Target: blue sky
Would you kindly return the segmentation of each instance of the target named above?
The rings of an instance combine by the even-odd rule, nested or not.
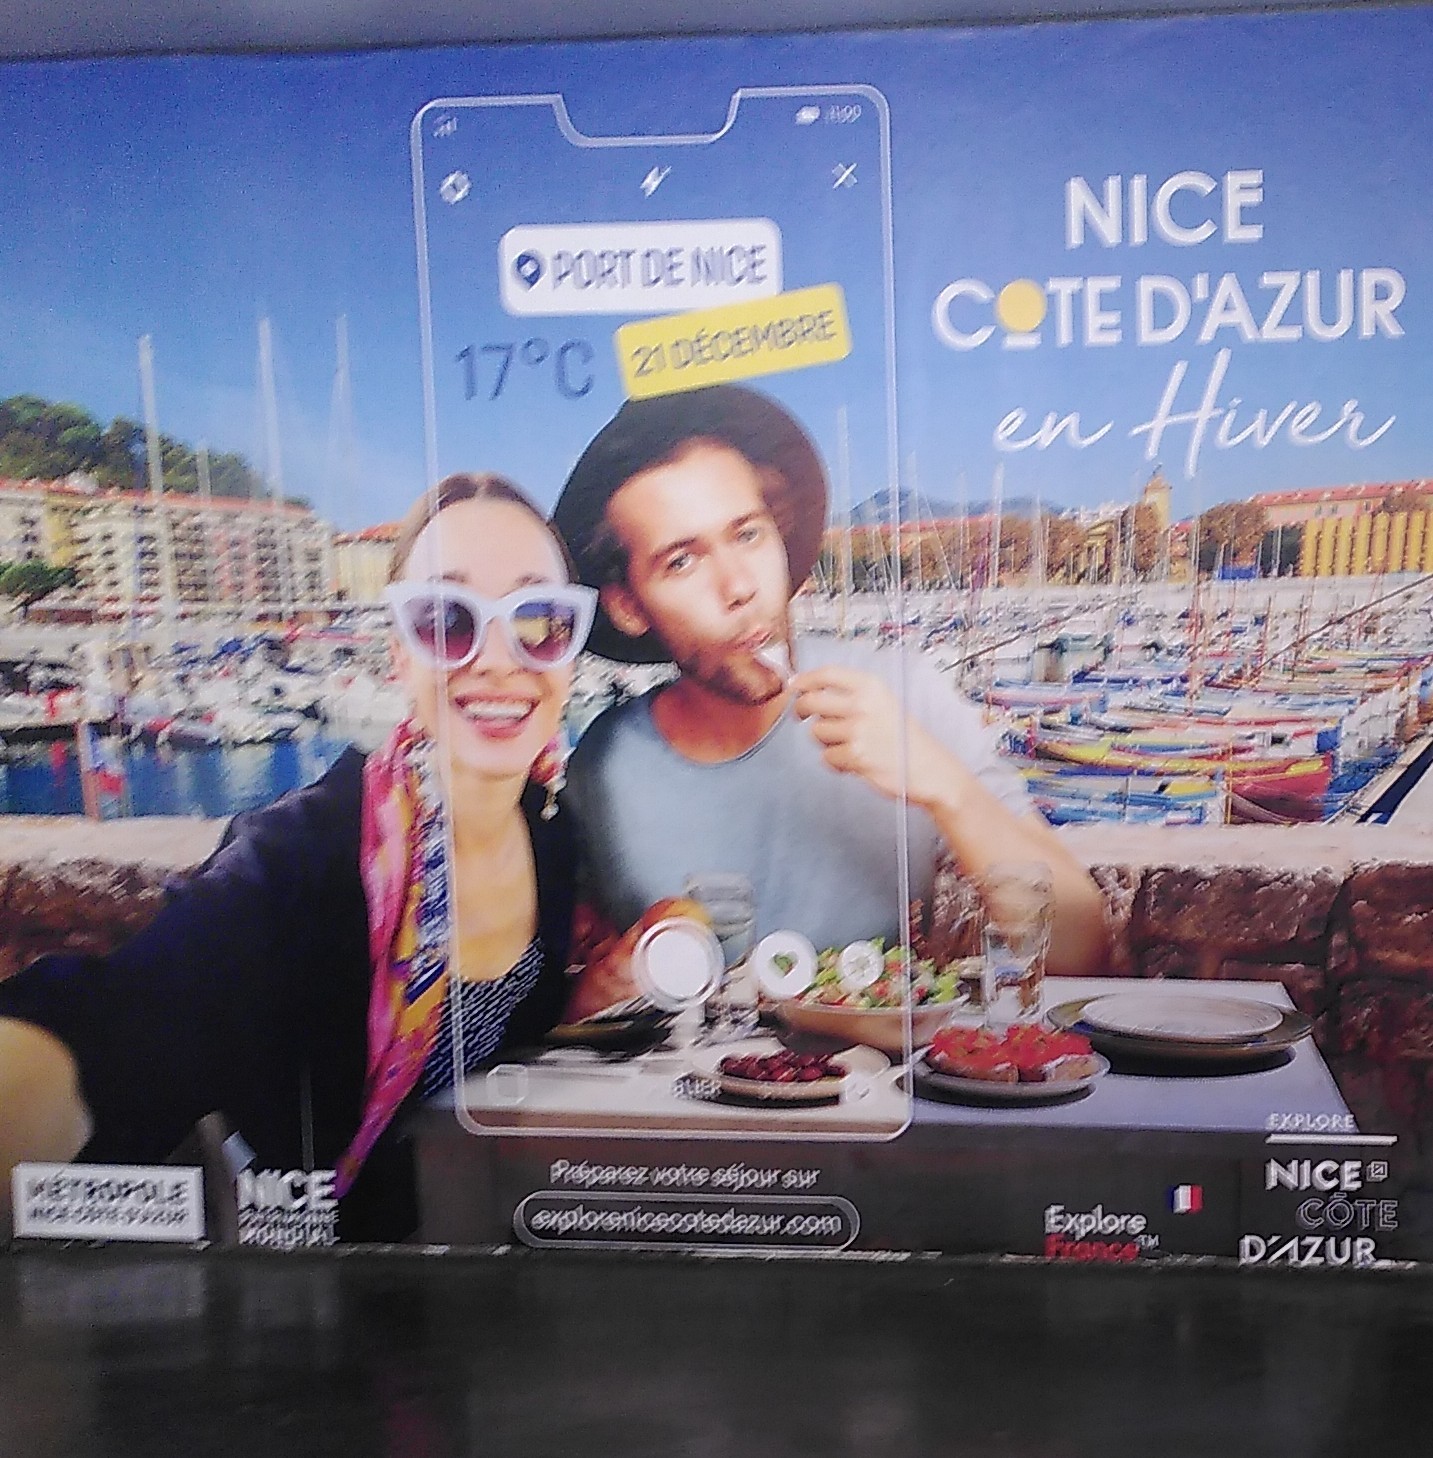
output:
[[[1184,479],[1188,428],[1172,428],[1159,455],[1184,510],[1253,491],[1432,475],[1433,207],[1433,14],[1421,8],[931,32],[419,51],[319,57],[195,58],[12,64],[0,68],[0,133],[11,140],[0,177],[0,395],[25,391],[78,402],[99,416],[139,415],[136,338],[153,335],[161,426],[173,435],[263,457],[256,383],[256,320],[273,320],[285,484],[346,527],[395,516],[423,483],[423,423],[408,122],[433,96],[561,91],[580,130],[607,135],[717,129],[736,86],[862,82],[881,88],[891,108],[901,459],[931,496],[984,495],[999,463],[1007,490],[1070,506],[1129,496],[1152,468],[1131,429],[1151,416],[1173,368],[1184,362],[1183,409],[1201,390],[1221,346],[1230,350],[1220,409],[1240,398],[1235,425],[1318,403],[1324,425],[1356,398],[1368,433],[1395,417],[1373,446],[1290,444],[1286,427],[1265,448],[1204,446],[1194,479]],[[934,336],[931,302],[953,280],[1117,276],[1127,300],[1139,275],[1235,274],[1262,318],[1261,275],[1322,270],[1326,290],[1339,269],[1395,268],[1407,286],[1396,316],[1404,337],[1248,344],[1225,328],[1212,341],[1140,346],[950,350]],[[841,200],[814,182],[848,137],[824,126],[799,135],[762,120],[705,161],[692,191],[684,155],[655,199],[672,218],[762,209],[784,229],[788,287],[836,278],[846,285],[858,350],[847,364],[769,380],[831,452],[837,403],[854,410],[853,471],[858,496],[883,480],[877,188]],[[1259,242],[1065,248],[1063,204],[1067,179],[1196,171],[1218,178],[1233,168],[1263,172]],[[440,437],[515,475],[549,503],[585,437],[619,399],[611,358],[600,355],[606,374],[581,403],[509,393],[505,413],[462,419],[440,402]],[[530,169],[478,155],[494,193],[473,247],[481,257],[504,221],[637,216],[629,169],[646,151],[574,158],[534,133]],[[1094,446],[996,451],[995,424],[1012,411],[1079,413],[1083,430],[1111,427]],[[349,317],[357,470],[344,481],[330,461],[335,316]],[[451,271],[437,281],[452,326],[538,333],[495,309],[496,274],[468,283]],[[1188,224],[1209,206],[1185,195],[1174,209]],[[598,343],[621,318],[581,321]],[[848,228],[830,210],[856,200]],[[874,128],[859,138],[873,166]]]

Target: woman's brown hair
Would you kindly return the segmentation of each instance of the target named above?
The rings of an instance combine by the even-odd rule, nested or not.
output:
[[[541,512],[522,490],[505,477],[492,473],[456,473],[446,477],[421,495],[401,520],[390,558],[388,577],[390,583],[400,580],[417,538],[442,511],[451,506],[468,500],[485,500],[511,503],[528,512],[553,541],[571,580],[576,574],[566,545]]]

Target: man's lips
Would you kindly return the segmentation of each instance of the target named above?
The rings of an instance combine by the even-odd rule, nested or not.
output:
[[[791,661],[789,648],[785,640],[769,628],[747,632],[733,643],[733,652],[753,658],[756,662],[773,674],[784,684],[791,677]]]
[[[770,629],[761,629],[748,632],[733,641],[732,650],[736,652],[756,655],[769,645],[776,641],[775,635]]]

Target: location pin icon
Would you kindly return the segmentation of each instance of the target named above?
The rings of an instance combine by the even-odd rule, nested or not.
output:
[[[534,252],[525,251],[514,260],[514,269],[520,280],[530,289],[536,285],[544,271],[542,258]]]

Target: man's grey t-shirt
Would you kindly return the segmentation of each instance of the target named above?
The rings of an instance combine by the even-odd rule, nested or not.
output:
[[[780,929],[800,930],[819,948],[900,933],[903,916],[899,890],[897,805],[855,776],[830,769],[807,725],[788,710],[759,743],[736,759],[714,764],[690,762],[664,740],[652,719],[651,702],[660,689],[607,710],[588,728],[572,754],[566,781],[588,847],[591,890],[614,925],[626,928],[658,899],[681,894],[685,878],[695,872],[738,871],[748,874],[757,894],[756,936]],[[1034,813],[1021,777],[997,755],[996,740],[975,706],[958,694],[928,660],[911,653],[906,660],[906,712],[967,764],[983,784],[1016,814]],[[835,664],[875,674],[899,694],[899,652],[845,639],[801,639],[795,657],[802,670]],[[907,815],[912,896],[929,898],[940,843],[934,824],[925,813],[912,807]]]

